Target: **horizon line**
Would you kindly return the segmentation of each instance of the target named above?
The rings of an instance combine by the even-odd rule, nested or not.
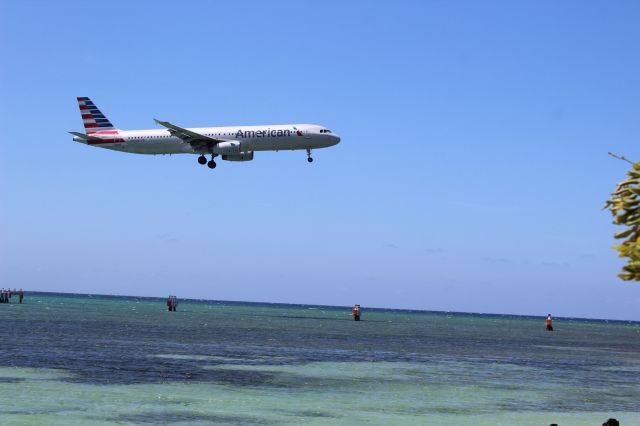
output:
[[[517,317],[534,319],[545,318],[545,315],[540,315],[504,313],[474,312],[437,310],[396,308],[390,308],[370,306],[362,307],[367,310],[382,311],[396,311],[418,313],[432,313],[462,315],[477,315],[501,317]],[[330,305],[301,303],[279,302],[246,301],[236,300],[227,300],[183,297],[178,297],[178,300],[196,302],[217,302],[237,304],[275,305],[290,306],[302,306],[328,308],[338,309],[339,308],[350,309],[352,306],[342,305]],[[152,299],[164,300],[165,296],[146,296],[114,294],[88,293],[45,291],[29,291],[25,290],[24,292],[34,294],[63,295],[98,297],[123,298]],[[640,320],[608,319],[602,318],[569,317],[559,316],[552,316],[556,319],[607,322],[633,323],[640,324]]]

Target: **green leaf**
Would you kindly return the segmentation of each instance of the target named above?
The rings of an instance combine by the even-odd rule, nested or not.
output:
[[[617,239],[626,238],[637,230],[637,228],[630,228],[630,229],[623,231],[615,233],[614,236]]]

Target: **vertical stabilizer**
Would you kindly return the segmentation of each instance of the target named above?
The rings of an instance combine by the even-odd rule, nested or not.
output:
[[[87,133],[91,133],[106,130],[117,130],[112,124],[96,106],[88,97],[77,97],[77,99],[79,106],[85,129]]]

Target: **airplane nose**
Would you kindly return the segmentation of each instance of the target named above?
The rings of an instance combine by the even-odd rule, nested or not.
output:
[[[335,135],[334,136],[335,140],[335,144],[338,144],[341,140],[341,138],[339,136]]]

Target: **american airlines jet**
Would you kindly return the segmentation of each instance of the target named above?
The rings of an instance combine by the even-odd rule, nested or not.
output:
[[[86,133],[70,132],[74,136],[73,140],[85,144],[118,151],[142,154],[177,154],[181,153],[200,154],[197,161],[202,165],[206,164],[212,169],[216,167],[215,157],[219,155],[226,161],[253,161],[255,151],[307,150],[307,161],[312,163],[311,150],[333,146],[340,142],[340,138],[324,126],[308,124],[216,127],[196,128],[182,128],[165,121],[154,120],[166,129],[136,130],[125,131],[116,129],[112,124],[88,97],[77,97]],[[205,155],[212,156],[208,163]]]

